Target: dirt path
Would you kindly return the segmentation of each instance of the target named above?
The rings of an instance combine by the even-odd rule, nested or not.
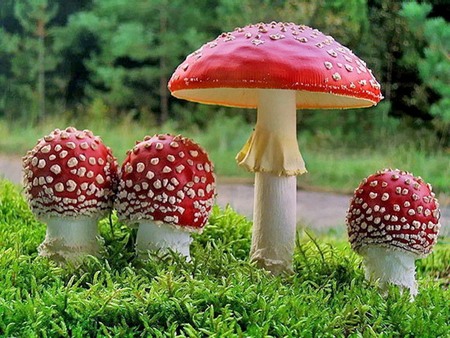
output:
[[[350,196],[324,192],[316,192],[299,190],[297,193],[297,218],[300,225],[320,231],[325,231],[334,227],[337,231],[345,231],[345,218],[346,210],[349,204]],[[253,200],[253,186],[250,184],[232,183],[224,182],[219,179],[217,190],[218,194],[217,203],[223,207],[229,204],[233,209],[249,218],[252,218]],[[17,184],[21,183],[21,160],[19,157],[0,155],[0,176],[9,180]],[[450,206],[441,207],[442,216],[441,221],[443,234],[450,235]]]

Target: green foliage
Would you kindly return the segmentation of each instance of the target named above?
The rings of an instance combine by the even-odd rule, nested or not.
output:
[[[438,244],[434,253],[426,259],[420,261],[418,269],[419,293],[414,303],[410,303],[408,294],[400,294],[396,288],[390,288],[388,298],[382,298],[375,287],[364,282],[360,258],[351,252],[348,244],[341,239],[326,237],[317,238],[303,233],[299,235],[295,257],[295,272],[294,276],[272,277],[248,263],[250,240],[250,222],[229,208],[222,210],[215,207],[209,224],[203,233],[196,235],[191,250],[193,259],[189,264],[177,255],[151,255],[148,262],[136,262],[132,245],[135,234],[112,217],[112,224],[107,220],[101,221],[100,232],[105,242],[102,258],[89,258],[79,269],[60,267],[46,259],[37,256],[36,248],[43,239],[46,226],[34,220],[17,188],[6,182],[0,182],[0,189],[0,292],[0,335],[28,337],[42,336],[61,337],[115,336],[128,337],[261,337],[265,336],[284,337],[361,337],[396,336],[437,337],[447,335],[449,326],[450,306],[448,302],[450,291],[445,283],[448,271],[449,246],[444,244]]]
[[[9,32],[4,28],[0,27],[0,59],[2,60],[0,68],[0,85],[3,89],[0,98],[0,110],[9,118],[25,117],[34,122],[44,116],[46,110],[45,103],[47,92],[45,77],[46,73],[55,69],[58,61],[57,56],[49,51],[47,44],[48,26],[50,21],[55,17],[57,10],[56,6],[50,6],[47,0],[23,0],[15,3],[13,9],[15,18],[19,24],[21,34]]]
[[[74,2],[39,0],[10,1],[0,1],[0,17],[2,24],[0,31],[0,115],[10,120],[21,118],[31,124],[50,115],[72,118],[89,115],[104,104],[102,119],[120,120],[129,118],[154,124],[172,123],[186,129],[203,128],[218,110],[215,106],[198,105],[171,98],[167,88],[167,83],[176,66],[190,53],[222,32],[260,21],[290,21],[315,27],[344,44],[365,60],[381,84],[386,103],[368,114],[382,114],[381,118],[365,120],[355,112],[331,116],[334,133],[346,134],[360,121],[367,127],[372,124],[389,124],[383,129],[391,131],[394,123],[388,116],[402,117],[402,123],[434,133],[440,138],[439,146],[447,148],[449,140],[449,102],[448,22],[437,16],[443,6],[441,1],[419,4],[413,1],[365,0],[270,1],[266,0],[198,0],[194,1],[170,0],[85,0]],[[227,116],[242,112],[247,122],[255,120],[252,111],[224,109]],[[302,124],[309,127],[317,122],[314,114],[302,113]]]
[[[417,63],[419,74],[425,89],[433,92],[439,96],[429,107],[429,112],[434,118],[434,123],[435,127],[441,134],[444,139],[444,143],[448,142],[450,138],[450,64],[449,60],[450,46],[450,24],[443,17],[431,18],[427,18],[432,9],[432,5],[425,3],[420,4],[413,1],[404,3],[400,14],[405,18],[410,29],[410,33],[415,39],[417,45],[413,48],[409,48],[404,58],[409,64],[413,63]],[[418,88],[415,93],[421,93]]]
[[[202,14],[203,4],[199,3],[198,6],[185,6],[183,1],[172,1],[162,0],[154,1],[132,0],[96,0],[88,10],[79,12],[70,17],[69,24],[55,31],[55,47],[62,52],[69,53],[73,46],[80,46],[87,37],[94,42],[89,53],[82,56],[84,65],[89,73],[89,82],[84,93],[92,100],[100,98],[114,111],[133,109],[151,111],[158,111],[167,115],[169,111],[162,112],[163,106],[167,105],[168,92],[166,87],[168,79],[181,58],[185,56],[187,50],[193,50],[206,38],[206,34],[202,32],[205,19]]]

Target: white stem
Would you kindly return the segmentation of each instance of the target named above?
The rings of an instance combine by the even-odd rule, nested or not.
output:
[[[251,258],[259,266],[266,269],[275,274],[293,271],[292,262],[296,231],[296,175],[306,171],[302,157],[298,149],[296,127],[296,101],[295,90],[259,90],[257,121],[254,132],[247,143],[237,157],[239,164],[255,172],[255,188],[254,211]]]
[[[382,290],[386,290],[387,284],[393,284],[403,288],[409,289],[410,294],[413,299],[418,294],[417,284],[415,278],[415,262],[416,256],[412,253],[399,250],[394,250],[383,247],[372,245],[370,245],[360,252],[364,256],[365,272],[366,279],[370,281],[378,281],[379,285]]]
[[[306,172],[306,168],[298,147],[296,128],[296,97],[295,91],[286,90],[263,89],[259,91],[258,101],[257,122],[254,131],[240,152],[236,156],[239,165],[244,167],[248,170],[254,172],[268,172],[278,175],[290,176],[302,174]]]
[[[184,256],[185,256],[188,261],[190,260],[190,246],[192,239],[190,236],[190,232],[175,227],[167,224],[158,224],[152,221],[140,221],[136,241],[136,250],[140,258],[146,258],[149,250],[152,251],[156,251],[167,252],[169,249],[179,253]]]
[[[63,262],[77,262],[87,255],[98,255],[99,248],[97,218],[84,217],[76,218],[51,217],[43,220],[47,225],[46,236],[44,242],[38,247],[39,255],[50,258],[56,261]]]
[[[257,265],[270,271],[274,274],[279,274],[285,272],[289,273],[293,271],[292,260],[295,243],[296,227],[296,176],[283,177],[275,176],[269,173],[255,173],[255,188],[254,211],[252,240],[251,253],[251,259],[257,263]]]

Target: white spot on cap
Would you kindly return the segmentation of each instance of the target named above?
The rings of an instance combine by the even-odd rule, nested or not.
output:
[[[58,192],[63,192],[64,190],[64,185],[60,182],[58,183],[54,186],[54,189]]]
[[[37,167],[40,169],[44,168],[46,165],[46,161],[44,159],[40,159],[38,162]]]
[[[98,184],[103,184],[105,181],[102,175],[100,174],[98,174],[95,179]]]
[[[332,49],[328,50],[327,51],[327,52],[330,56],[335,57],[336,57],[339,55]]]
[[[69,159],[67,163],[67,166],[70,168],[72,168],[78,165],[78,160],[74,157],[73,157]]]
[[[336,72],[337,73],[332,74],[332,76],[333,80],[337,81],[341,80],[341,76],[340,74]]]
[[[145,169],[145,164],[141,162],[140,162],[136,164],[136,171],[139,173],[143,172]]]
[[[47,153],[50,152],[51,148],[51,147],[50,145],[46,145],[44,146],[39,150],[43,153]]]
[[[56,175],[60,174],[61,172],[61,167],[59,165],[55,164],[50,167],[50,171],[54,173]]]
[[[84,167],[80,167],[79,169],[78,167],[77,174],[80,177],[84,177],[86,173],[87,169]]]
[[[69,192],[73,192],[77,187],[77,186],[76,182],[72,180],[68,180],[66,183],[67,187],[67,191]]]

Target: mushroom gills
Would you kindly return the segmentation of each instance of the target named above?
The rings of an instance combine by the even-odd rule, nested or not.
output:
[[[192,241],[189,231],[183,230],[182,228],[159,222],[146,220],[139,223],[139,225],[136,240],[136,250],[140,259],[144,259],[148,257],[148,251],[159,251],[163,253],[167,252],[171,250],[178,253],[186,258],[187,261],[190,261],[190,245]]]
[[[393,284],[409,290],[411,298],[414,298],[418,292],[417,283],[415,279],[415,260],[417,256],[413,253],[404,251],[387,248],[380,246],[370,245],[360,250],[364,258],[365,272],[365,276],[367,280],[379,283],[379,287],[385,292],[387,289],[387,284]]]

